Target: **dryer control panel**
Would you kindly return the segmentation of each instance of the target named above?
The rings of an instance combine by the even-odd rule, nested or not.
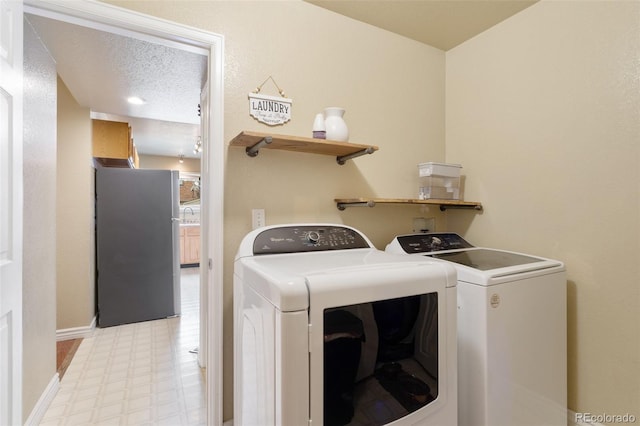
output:
[[[398,242],[403,250],[407,253],[427,253],[440,251],[461,249],[474,247],[456,233],[426,233],[420,234],[404,235],[396,237]]]
[[[253,254],[256,255],[322,251],[364,248],[371,248],[364,237],[354,229],[337,226],[284,226],[267,229],[256,236],[253,245]]]

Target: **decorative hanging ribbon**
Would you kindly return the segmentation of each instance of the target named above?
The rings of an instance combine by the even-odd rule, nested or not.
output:
[[[271,75],[266,80],[256,88],[253,93],[258,94],[261,90],[264,85],[267,81],[271,80],[278,90],[278,94],[279,93],[281,97],[286,98],[286,96],[284,92],[278,85]]]
[[[275,81],[272,76],[270,76],[250,94],[249,92],[250,115],[259,121],[271,126],[280,125],[285,123],[291,119],[291,111],[292,99],[286,98],[284,92]],[[271,79],[281,97],[259,94],[264,84]]]

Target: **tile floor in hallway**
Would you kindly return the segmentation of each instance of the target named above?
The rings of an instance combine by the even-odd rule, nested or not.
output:
[[[94,425],[169,425],[173,426],[206,424],[205,385],[205,370],[199,368],[194,350],[198,346],[199,302],[199,268],[184,268],[182,272],[182,314],[178,317],[112,327],[102,329],[97,328],[92,337],[83,340],[61,382],[59,390],[41,422],[41,426]]]

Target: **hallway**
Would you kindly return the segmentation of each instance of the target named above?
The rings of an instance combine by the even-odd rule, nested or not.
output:
[[[59,391],[44,417],[41,426],[86,425],[206,425],[205,380],[205,370],[198,367],[196,354],[192,352],[199,344],[199,268],[187,268],[181,270],[182,316],[100,329],[96,329],[92,337],[83,340],[61,382]]]

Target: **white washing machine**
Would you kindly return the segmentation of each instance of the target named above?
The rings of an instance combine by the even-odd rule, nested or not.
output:
[[[453,426],[457,424],[456,329],[456,269],[445,263],[390,254],[376,249],[363,234],[348,226],[325,224],[294,224],[261,228],[251,232],[242,241],[235,260],[234,281],[234,424],[239,426],[362,425],[434,425]]]
[[[386,252],[428,256],[456,266],[458,279],[458,393],[459,425],[464,426],[567,426],[567,365],[566,272],[562,262],[508,251],[474,247],[458,235],[451,233],[429,233],[397,236],[386,248]]]

